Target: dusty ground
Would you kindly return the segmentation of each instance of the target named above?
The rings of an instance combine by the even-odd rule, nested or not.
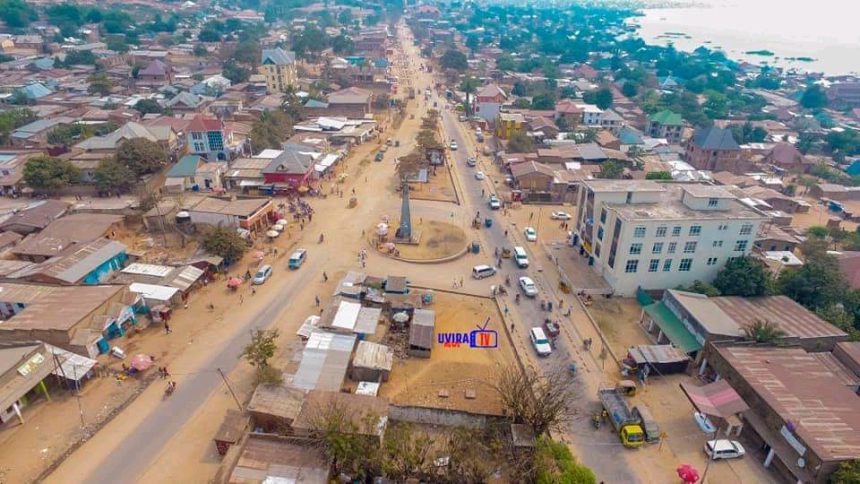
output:
[[[467,243],[466,233],[459,227],[448,223],[431,220],[424,220],[419,225],[416,219],[413,232],[420,232],[419,244],[415,245],[409,244],[397,244],[397,248],[400,252],[400,257],[413,260],[433,260],[452,256],[462,252]],[[396,227],[399,222],[395,222],[392,226]]]
[[[591,306],[588,308],[592,316],[608,339],[613,350],[621,358],[626,355],[628,347],[638,344],[652,344],[647,336],[636,323],[640,319],[642,308],[635,299],[615,297],[608,299],[601,297],[595,297]]]
[[[501,413],[501,408],[492,390],[485,383],[498,369],[514,362],[514,352],[512,344],[500,326],[501,317],[494,302],[489,299],[442,292],[438,292],[432,308],[436,313],[436,334],[447,332],[468,332],[482,326],[489,317],[490,322],[487,328],[498,331],[498,347],[494,349],[469,348],[467,344],[459,347],[445,347],[435,339],[430,359],[411,357],[396,361],[388,382],[381,386],[380,395],[387,397],[397,404],[425,406],[460,410],[479,413]],[[465,398],[465,390],[475,390],[477,399],[470,400]],[[444,398],[437,396],[440,390],[447,390],[450,397]]]
[[[424,200],[457,203],[458,199],[456,193],[449,171],[446,167],[441,167],[436,170],[435,176],[431,172],[428,179],[428,183],[416,183],[410,184],[410,198],[417,200]]]
[[[845,230],[850,231],[854,231],[858,228],[858,223],[843,220],[835,213],[829,212],[825,206],[821,204],[819,200],[807,197],[802,198],[811,205],[810,211],[806,213],[793,214],[791,226],[801,228],[808,228],[812,226],[826,226],[829,219],[834,218],[840,220],[840,226]]]

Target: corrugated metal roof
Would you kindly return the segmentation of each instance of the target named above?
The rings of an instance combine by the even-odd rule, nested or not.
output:
[[[390,371],[393,365],[394,353],[392,348],[384,345],[367,341],[359,341],[353,360],[353,367],[387,370]]]
[[[737,346],[733,347],[716,347],[717,352],[727,361],[747,385],[750,391],[754,392],[785,421],[791,421],[795,428],[795,432],[811,450],[825,461],[855,459],[860,458],[860,414],[857,410],[857,396],[828,368],[812,355],[799,348]],[[759,414],[765,415],[765,408],[755,408]],[[740,389],[739,383],[733,381],[734,386]],[[728,380],[733,375],[724,375]]]
[[[175,268],[168,266],[140,263],[131,263],[120,272],[131,274],[135,274],[151,276],[165,277]]]
[[[323,331],[313,331],[310,336],[302,354],[302,359],[292,381],[294,387],[306,390],[315,390],[339,391],[347,370],[351,354],[356,342],[356,336],[331,333]]]
[[[415,309],[410,327],[409,345],[427,349],[432,349],[435,324],[435,312],[431,310],[421,309]]]
[[[830,324],[786,296],[770,296],[754,298],[746,298],[733,296],[710,298],[714,303],[741,326],[747,326],[758,320],[768,321],[776,325],[785,332],[787,337],[811,338],[848,336],[845,332]]]

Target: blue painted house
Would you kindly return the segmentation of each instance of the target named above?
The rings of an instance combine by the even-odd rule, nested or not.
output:
[[[127,246],[119,242],[105,238],[101,238],[77,247],[73,247],[67,252],[8,275],[7,278],[33,282],[64,285],[97,285],[106,282],[112,274],[122,269],[128,260]]]

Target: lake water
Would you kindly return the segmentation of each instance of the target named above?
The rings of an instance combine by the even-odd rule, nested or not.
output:
[[[860,0],[703,0],[691,1],[683,0],[677,3],[690,3],[690,7],[645,9],[645,16],[633,20],[641,26],[639,33],[646,42],[664,45],[670,41],[680,50],[690,51],[702,45],[712,48],[720,48],[731,58],[760,64],[764,63],[835,75],[860,72]],[[768,50],[775,54],[771,57],[745,54],[757,50]],[[814,57],[814,62],[788,61],[787,57]]]

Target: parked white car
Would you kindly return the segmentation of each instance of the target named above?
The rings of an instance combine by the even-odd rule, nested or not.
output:
[[[524,234],[527,241],[534,242],[537,240],[537,234],[536,230],[532,227],[526,227],[524,231]]]
[[[519,278],[519,284],[524,294],[529,297],[536,297],[538,293],[538,290],[533,280],[528,277],[524,276]]]
[[[456,142],[455,141],[451,141],[449,145],[450,150],[455,151],[458,149],[458,146]]]
[[[489,207],[494,210],[497,210],[501,208],[501,204],[499,199],[495,196],[494,195],[489,198]]]
[[[529,334],[531,341],[536,351],[539,356],[549,356],[552,352],[552,347],[542,328],[538,327],[534,327],[530,329]]]
[[[739,458],[745,455],[745,450],[739,442],[726,439],[708,440],[704,445],[704,452],[711,458],[715,460],[720,459],[730,459]]]
[[[485,179],[485,176],[483,172],[481,171],[476,171],[474,175],[475,179],[480,181]]]
[[[566,212],[562,211],[556,211],[551,213],[551,218],[557,220],[569,220],[572,218],[571,215]]]

